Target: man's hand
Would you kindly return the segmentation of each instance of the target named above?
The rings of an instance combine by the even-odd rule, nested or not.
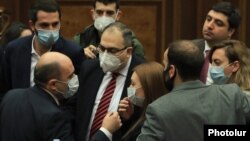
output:
[[[97,50],[97,48],[93,45],[89,45],[88,47],[84,48],[84,52],[86,57],[90,59],[92,59],[96,58]]]
[[[129,97],[125,97],[125,98],[121,100],[118,107],[118,111],[120,115],[123,119],[127,120],[131,117],[134,112],[133,104],[132,104],[128,98]]]
[[[102,123],[102,127],[106,129],[112,134],[119,129],[122,125],[122,123],[119,115],[118,112],[109,112],[109,114],[108,112],[104,118],[103,122]]]

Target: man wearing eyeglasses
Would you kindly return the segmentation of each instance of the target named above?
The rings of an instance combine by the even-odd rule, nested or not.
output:
[[[74,41],[82,47],[87,58],[93,59],[97,57],[96,56],[98,52],[96,50],[97,46],[100,42],[100,36],[103,31],[104,28],[111,23],[112,23],[119,20],[121,16],[122,12],[119,8],[119,0],[93,0],[93,9],[91,9],[92,17],[94,21],[94,23],[86,28],[85,27],[84,31],[74,36]],[[133,34],[132,32],[133,51],[134,53],[143,58],[144,58],[144,50],[142,45],[135,36],[134,32]]]
[[[79,87],[77,96],[75,97],[75,101],[71,99],[72,101],[76,102],[75,121],[75,133],[77,141],[87,140],[91,140],[91,137],[94,135],[101,125],[95,125],[99,122],[100,124],[103,120],[97,120],[97,116],[100,111],[101,110],[104,115],[109,112],[113,112],[117,111],[120,100],[127,96],[127,88],[130,84],[131,80],[132,71],[134,67],[144,62],[141,58],[135,55],[132,55],[133,50],[132,45],[132,33],[130,29],[123,24],[119,22],[115,22],[107,26],[102,34],[100,43],[97,49],[99,53],[99,59],[95,59],[87,60],[83,62],[79,76]],[[114,133],[112,137],[113,141],[118,141],[124,132],[126,132],[130,124],[137,119],[138,109],[134,109],[136,114],[128,121],[123,121],[121,129]],[[106,95],[109,91],[113,91],[110,100],[107,100],[107,110],[102,111],[102,110],[106,106],[98,107],[104,103],[102,103],[103,99],[108,99]],[[109,82],[113,82],[113,86],[109,87],[111,83]],[[94,127],[98,127],[94,131]],[[107,134],[107,130],[103,132]],[[102,131],[106,129],[101,128]]]

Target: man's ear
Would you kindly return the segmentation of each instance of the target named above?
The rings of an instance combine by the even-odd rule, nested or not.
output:
[[[117,13],[116,20],[119,21],[119,20],[122,16],[123,12],[119,9],[118,8]]]
[[[169,71],[169,75],[171,79],[175,74],[176,72],[176,69],[174,65],[170,65]]]
[[[130,57],[132,55],[133,51],[133,47],[129,47],[126,49],[128,57]]]
[[[93,7],[90,11],[91,16],[94,21],[95,19],[95,11]]]
[[[229,39],[231,39],[232,36],[235,32],[235,30],[236,29],[233,28],[229,29],[228,38]]]
[[[32,20],[29,20],[28,23],[29,26],[32,31],[35,31],[35,23],[32,22]]]

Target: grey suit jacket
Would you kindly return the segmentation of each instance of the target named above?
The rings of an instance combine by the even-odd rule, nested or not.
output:
[[[245,94],[241,92],[239,87],[235,84],[221,85],[215,85],[205,86],[202,82],[197,80],[198,81],[192,81],[186,82],[175,87],[172,92],[168,94],[163,96],[148,106],[146,113],[146,119],[142,128],[141,133],[136,140],[139,141],[202,141],[204,137],[203,128],[204,124],[245,124],[246,122],[245,117],[247,113],[249,118],[249,104]]]

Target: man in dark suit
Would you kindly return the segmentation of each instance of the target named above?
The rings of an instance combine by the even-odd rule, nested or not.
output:
[[[194,40],[194,43],[200,47],[201,51],[203,51],[205,57],[206,57],[210,49],[213,45],[214,44],[220,42],[220,41],[230,39],[232,36],[236,31],[240,24],[241,16],[240,16],[238,11],[232,6],[230,2],[219,2],[214,5],[208,13],[205,20],[203,27],[202,33],[203,35],[203,39],[198,39]],[[205,61],[204,68],[202,71],[201,76],[201,80],[206,84],[212,84],[213,82],[208,72],[209,66],[205,67],[206,62],[208,66],[209,65],[209,61]]]
[[[246,114],[249,121],[250,117],[250,109],[249,100],[243,92],[241,92],[239,87],[235,84],[221,85],[212,85],[208,86],[202,83],[199,79],[199,73],[201,70],[204,60],[204,58],[198,47],[191,41],[177,41],[170,45],[164,55],[165,69],[164,73],[166,86],[171,92],[161,97],[148,106],[146,112],[146,119],[142,128],[141,132],[136,141],[200,141],[204,140],[204,124],[223,125],[246,124]]]
[[[5,77],[6,91],[15,88],[26,88],[34,85],[33,76],[34,78],[34,68],[41,55],[46,52],[53,51],[60,52],[68,56],[72,61],[75,68],[75,73],[78,74],[80,67],[80,65],[84,59],[84,55],[79,46],[71,42],[66,40],[59,36],[60,28],[60,24],[61,14],[59,6],[55,3],[47,2],[38,2],[30,11],[30,18],[29,22],[33,31],[35,35],[18,39],[12,42],[7,45],[6,50],[4,66],[5,67],[4,72]]]
[[[74,68],[72,62],[69,57],[63,54],[56,52],[49,52],[42,55],[35,68],[34,75],[35,86],[29,88],[21,89],[14,89],[9,91],[5,96],[2,101],[0,108],[0,136],[2,141],[25,141],[29,140],[36,141],[51,141],[54,139],[60,139],[60,141],[69,141],[73,140],[71,123],[70,116],[66,115],[60,108],[60,100],[71,96],[77,91],[79,84],[77,76],[74,73]]]
[[[112,94],[111,99],[108,103],[108,109],[102,113],[117,111],[119,101],[127,95],[127,88],[130,84],[130,80],[132,73],[132,69],[137,65],[143,63],[143,60],[133,55],[132,54],[132,33],[130,29],[123,24],[119,22],[115,22],[106,27],[101,37],[100,45],[98,47],[100,59],[87,60],[83,62],[79,76],[80,84],[76,99],[76,107],[75,136],[77,141],[84,140],[88,140],[90,137],[90,132],[92,128],[93,124],[96,124],[95,119],[98,112],[99,107],[98,107],[101,102],[106,91],[106,87],[108,87],[108,83],[112,80],[114,75],[116,75],[114,92]],[[123,132],[122,131],[126,132],[126,130],[133,119],[137,117],[136,113],[131,120],[124,122],[122,128],[116,132],[113,136],[113,141],[117,141],[121,136]]]

